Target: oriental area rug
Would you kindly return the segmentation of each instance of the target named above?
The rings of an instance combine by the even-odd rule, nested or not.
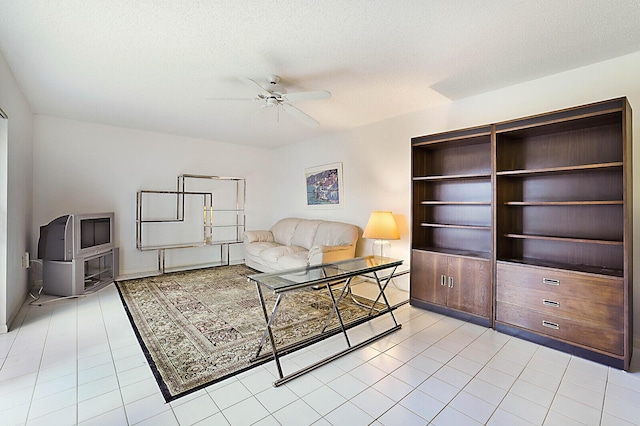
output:
[[[167,402],[259,365],[261,362],[252,362],[265,328],[265,321],[255,284],[248,281],[247,276],[258,273],[242,264],[229,266],[166,274],[117,282],[117,287],[132,325],[161,390]],[[283,298],[273,325],[274,335],[279,347],[317,336],[323,327],[333,306],[327,289],[308,289],[289,293]],[[345,324],[355,325],[375,316],[368,317],[369,310],[354,303],[348,296],[340,304],[340,313]],[[267,291],[264,295],[269,314],[275,301],[275,296]],[[339,324],[334,316],[329,328],[336,328]],[[271,353],[271,346],[267,343],[261,353]]]

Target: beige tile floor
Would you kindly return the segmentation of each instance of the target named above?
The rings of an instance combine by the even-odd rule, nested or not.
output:
[[[631,372],[620,371],[543,347],[478,326],[406,305],[397,308],[396,315],[403,328],[387,337],[277,388],[271,385],[277,374],[273,363],[269,363],[166,404],[130,325],[114,286],[110,285],[90,296],[45,304],[41,307],[25,306],[20,312],[11,331],[0,336],[0,425],[7,425],[252,425],[511,425],[640,425],[640,350],[636,349]],[[344,337],[335,337],[283,358],[285,372],[322,357],[344,344]],[[356,342],[391,324],[388,316],[349,331],[350,340]],[[407,298],[406,293],[398,292],[392,297]],[[365,286],[357,286],[356,292],[367,291]]]

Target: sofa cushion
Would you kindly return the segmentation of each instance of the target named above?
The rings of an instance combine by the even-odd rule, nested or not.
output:
[[[270,230],[272,232],[275,242],[284,245],[292,245],[292,238],[297,227],[301,219],[293,218],[285,218],[277,222]]]
[[[278,265],[280,269],[290,269],[304,267],[308,266],[308,258],[307,251],[301,251],[293,253],[280,257],[278,260]]]
[[[245,246],[245,251],[246,255],[254,257],[259,257],[267,249],[279,246],[279,244],[272,242],[254,242]]]
[[[296,228],[291,240],[291,244],[302,247],[308,250],[312,247],[315,236],[321,221],[317,220],[305,220],[299,222]]]
[[[337,222],[321,222],[319,225],[311,246],[335,246],[350,245],[359,238],[357,230],[353,225]]]
[[[308,251],[301,247],[297,246],[289,246],[277,245],[279,246],[272,247],[265,250],[261,253],[260,257],[267,265],[273,269],[282,269],[279,265],[279,260],[284,256],[290,255],[294,253],[299,252],[304,253],[306,258]],[[306,266],[306,260],[305,263]]]
[[[272,232],[263,230],[256,231],[245,231],[244,236],[244,243],[261,242],[273,242],[274,238]]]

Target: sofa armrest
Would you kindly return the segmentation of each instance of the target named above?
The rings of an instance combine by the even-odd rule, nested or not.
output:
[[[261,230],[257,231],[245,231],[244,236],[244,243],[261,242],[275,242],[274,237],[271,231]]]
[[[337,246],[315,245],[309,250],[308,259],[308,265],[314,265],[346,259],[353,257],[353,246],[348,245],[342,246]]]

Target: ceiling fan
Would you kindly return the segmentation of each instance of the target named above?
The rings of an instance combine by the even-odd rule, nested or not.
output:
[[[311,127],[317,127],[319,122],[293,105],[291,103],[302,101],[322,99],[327,99],[331,97],[331,93],[323,90],[292,93],[287,93],[286,89],[279,84],[281,78],[276,75],[271,75],[266,78],[269,84],[267,89],[252,79],[240,77],[241,81],[250,86],[257,91],[257,96],[250,98],[220,98],[210,97],[206,99],[215,100],[250,101],[257,101],[263,104],[262,107],[276,107],[279,121],[279,113],[280,109],[299,120],[303,123]]]

